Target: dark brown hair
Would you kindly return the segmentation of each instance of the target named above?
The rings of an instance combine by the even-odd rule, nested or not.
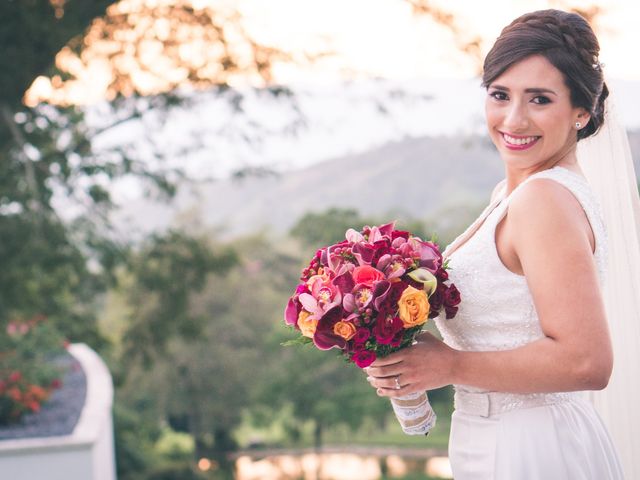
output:
[[[486,88],[512,65],[532,55],[542,55],[563,74],[565,82],[571,93],[571,106],[585,108],[591,115],[590,122],[576,133],[578,141],[597,132],[604,121],[604,102],[609,92],[603,78],[602,66],[598,59],[600,47],[597,38],[587,21],[579,14],[550,9],[533,12],[523,15],[504,28],[484,61],[482,85]]]

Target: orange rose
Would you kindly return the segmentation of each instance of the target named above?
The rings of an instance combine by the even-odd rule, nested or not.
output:
[[[369,265],[364,265],[355,268],[352,273],[353,279],[356,284],[364,284],[369,287],[373,287],[373,284],[378,281],[382,280],[386,277],[382,272],[373,267]]]
[[[311,338],[313,338],[318,323],[318,319],[311,318],[311,313],[305,310],[302,310],[299,315],[297,324],[301,331],[302,335]]]
[[[333,332],[337,335],[343,338],[348,341],[354,337],[356,332],[356,327],[352,323],[343,321],[339,321],[334,325]]]
[[[409,285],[403,292],[398,304],[399,310],[399,316],[403,323],[405,329],[420,325],[426,322],[430,310],[430,306],[426,292],[423,290],[419,290]]]

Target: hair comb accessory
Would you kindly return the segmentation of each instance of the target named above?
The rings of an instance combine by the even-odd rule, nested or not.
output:
[[[597,56],[595,56],[593,57],[593,61],[592,68],[595,70],[602,71],[603,67],[604,69],[605,64],[600,62]]]

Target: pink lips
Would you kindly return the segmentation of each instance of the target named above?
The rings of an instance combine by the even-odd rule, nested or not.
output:
[[[509,134],[510,137],[517,139],[522,139],[526,138],[535,137],[535,140],[527,144],[519,145],[510,144],[504,137],[505,134],[503,132],[499,132],[503,140],[504,144],[508,149],[520,151],[528,149],[534,146],[538,141],[542,137],[536,137],[531,135],[527,136],[523,136],[513,135]]]

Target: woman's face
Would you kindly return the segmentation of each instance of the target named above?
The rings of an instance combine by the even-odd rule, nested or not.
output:
[[[552,167],[573,152],[576,142],[576,122],[580,122],[583,128],[589,122],[589,116],[585,110],[571,105],[569,88],[565,85],[562,73],[557,69],[543,56],[535,55],[524,59],[513,65],[488,86],[485,108],[487,126],[491,138],[506,165],[514,169],[532,172]]]

